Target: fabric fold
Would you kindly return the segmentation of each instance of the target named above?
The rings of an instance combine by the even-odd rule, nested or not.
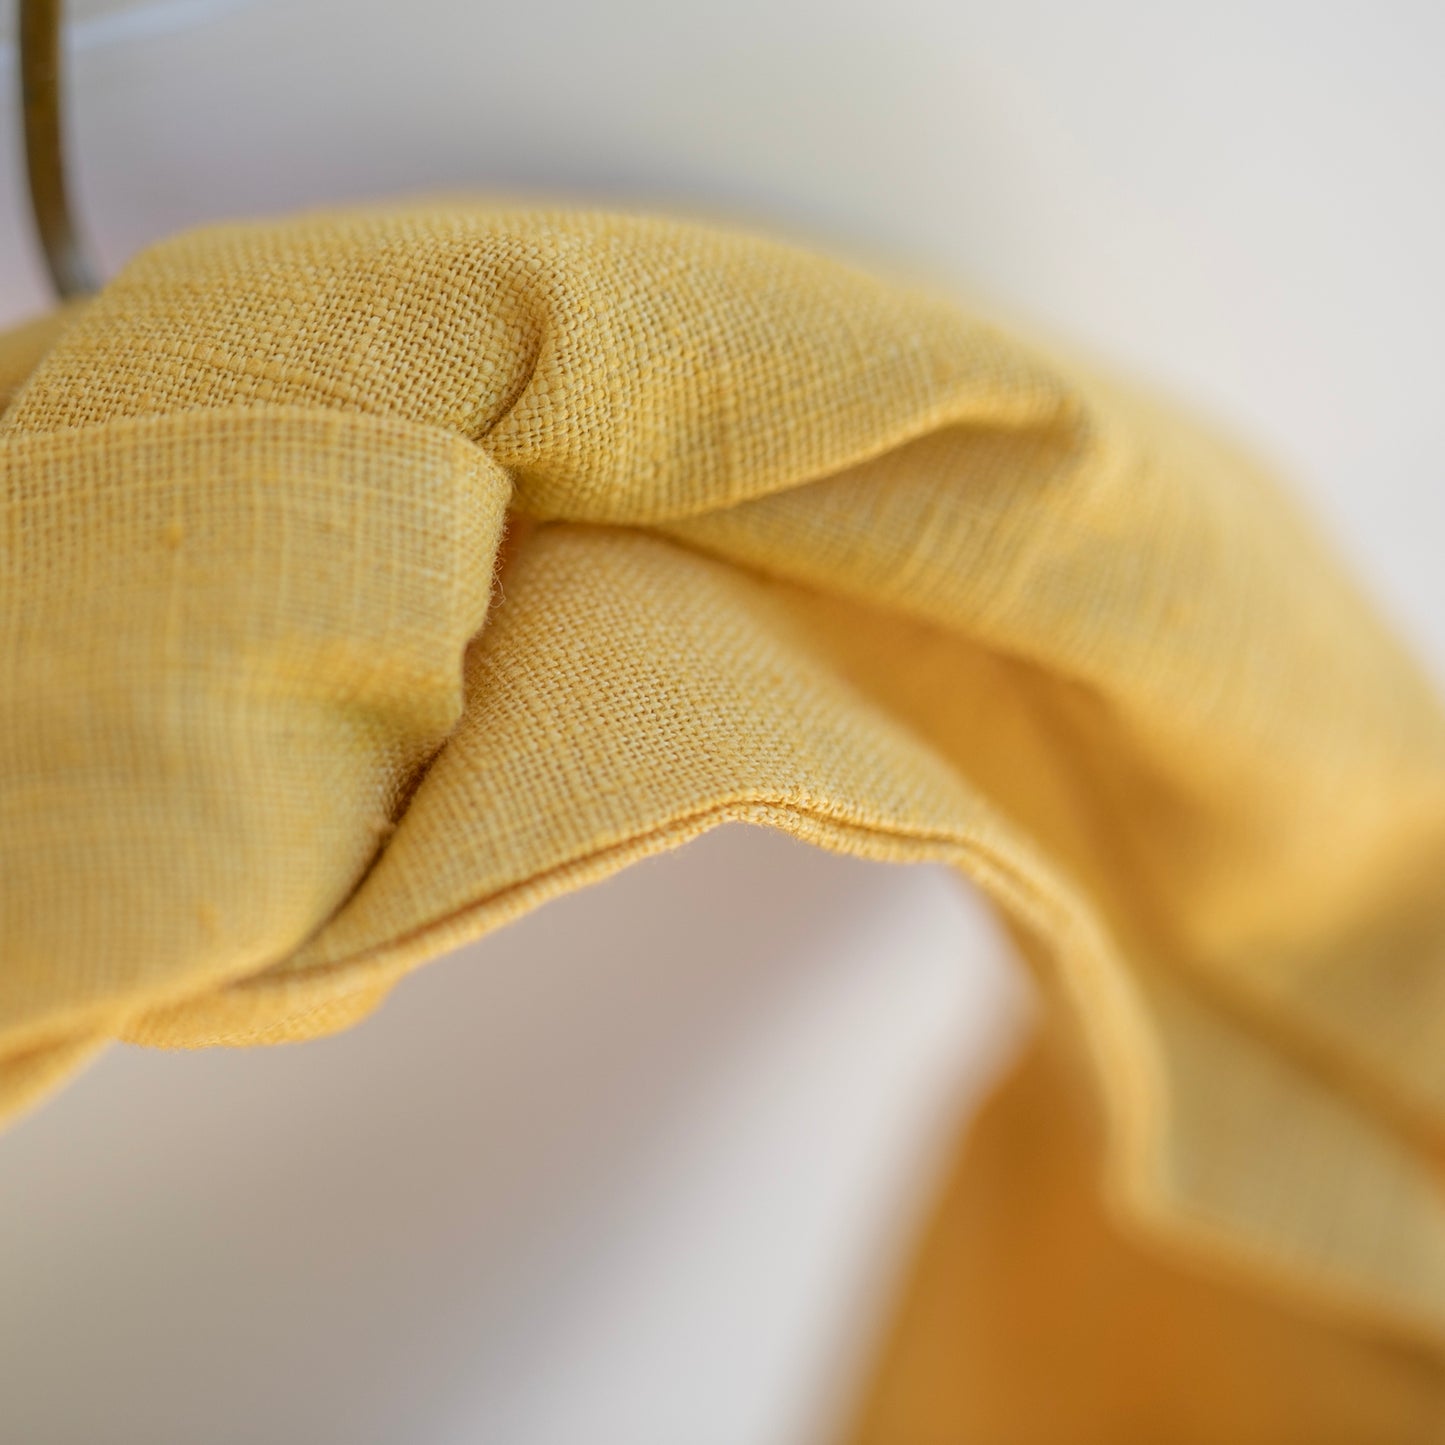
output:
[[[1050,358],[942,304],[772,242],[668,221],[453,205],[214,228],[154,247],[62,326],[41,360],[32,330],[6,348],[15,394],[0,422],[0,1102],[17,1107],[107,1037],[183,1047],[301,1039],[355,1022],[412,966],[555,896],[729,819],[766,823],[828,847],[890,861],[945,860],[986,889],[1019,933],[1098,1100],[1103,1189],[1130,1228],[1309,1303],[1342,1328],[1445,1344],[1445,721],[1429,686],[1259,467],[1157,402]]]

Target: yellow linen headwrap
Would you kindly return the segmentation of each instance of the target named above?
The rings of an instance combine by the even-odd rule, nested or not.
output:
[[[305,1039],[361,1018],[409,968],[542,902],[732,818],[760,822],[851,854],[952,863],[994,897],[1037,971],[1052,1014],[1039,1055],[1001,1095],[940,1214],[859,1430],[882,1445],[955,1440],[1445,1439],[1445,720],[1428,687],[1252,463],[1158,405],[1044,357],[944,305],[774,243],[667,221],[450,205],[207,229],[145,252],[94,300],[0,344],[0,728],[0,1112],[21,1108],[110,1038],[183,1047]],[[1159,1362],[1160,1329],[1174,1330],[1191,1368]],[[1219,1382],[1191,1416],[1180,1402],[1202,1378]]]

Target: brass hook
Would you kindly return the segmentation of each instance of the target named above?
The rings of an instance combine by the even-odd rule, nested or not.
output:
[[[33,220],[54,292],[63,300],[88,294],[98,289],[97,271],[79,235],[67,194],[61,112],[61,23],[63,0],[20,0],[19,52],[26,165]]]

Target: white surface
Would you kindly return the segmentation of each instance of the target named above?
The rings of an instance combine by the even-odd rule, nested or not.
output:
[[[409,982],[381,1015],[350,1038],[277,1053],[170,1058],[121,1051],[0,1144],[0,1442],[397,1441],[426,1445],[701,1445],[803,1440],[827,1418],[863,1342],[843,1323],[896,1258],[946,1097],[977,1085],[1015,997],[973,909],[933,874],[867,869],[746,833],[719,837],[544,913]],[[523,7],[454,0],[169,0],[96,17],[75,61],[78,190],[107,262],[192,221],[420,189],[528,189],[722,213],[914,265],[1031,317],[1210,409],[1279,457],[1375,591],[1445,677],[1445,595],[1437,559],[1445,533],[1445,186],[1445,8],[1426,0],[1225,0],[1208,6],[1155,0],[741,0],[719,7],[674,0],[535,0]],[[41,303],[10,154],[0,164],[0,313],[15,316]]]
[[[777,1445],[818,1435],[869,1342],[869,1302],[898,1265],[887,1224],[911,1206],[919,1172],[948,1140],[957,1104],[977,1090],[1006,1048],[1018,1002],[990,916],[938,868],[894,870],[824,855],[775,834],[733,827],[555,905],[413,977],[373,1020],[338,1038],[289,1048],[185,1055],[122,1049],[0,1141],[0,1441],[151,1445],[251,1445],[256,1442],[560,1445]]]

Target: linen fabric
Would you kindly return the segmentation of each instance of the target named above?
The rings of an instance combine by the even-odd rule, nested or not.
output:
[[[0,1110],[21,1110],[112,1038],[181,1048],[303,1040],[361,1019],[411,967],[561,894],[731,819],[766,824],[849,854],[951,863],[993,897],[1035,968],[1050,1017],[1036,1052],[965,1144],[858,1415],[859,1440],[1441,1440],[1445,1434],[1445,723],[1429,687],[1269,479],[1236,450],[1155,401],[1036,350],[946,304],[766,240],[672,221],[450,203],[206,228],[144,252],[94,300],[7,336],[0,350],[0,950]]]

